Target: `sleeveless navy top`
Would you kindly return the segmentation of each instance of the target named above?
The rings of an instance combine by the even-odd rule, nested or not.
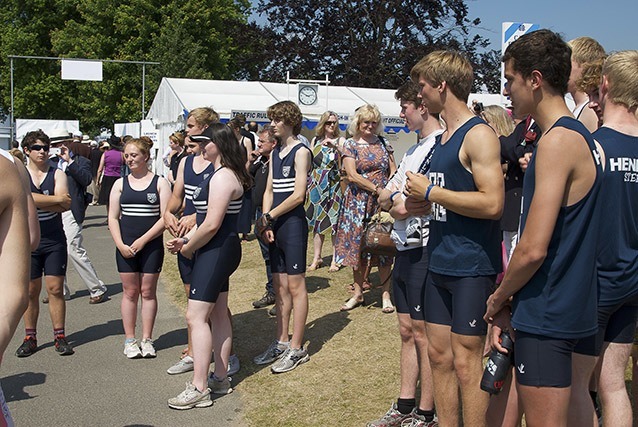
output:
[[[64,236],[63,225],[61,215],[61,213],[43,210],[38,208],[37,212],[40,228],[41,238],[50,240],[59,241],[61,235]],[[53,167],[49,167],[46,175],[39,188],[33,183],[33,180],[29,174],[30,182],[31,192],[46,195],[54,195],[55,187],[55,173],[57,168]]]
[[[592,137],[582,123],[571,117],[561,117],[552,127],[561,127],[572,130],[582,135],[592,154],[592,160],[596,167],[596,178],[588,193],[579,201],[572,205],[560,208],[553,233],[551,237],[544,262],[524,287],[514,295],[512,325],[519,330],[552,338],[573,339],[590,336],[597,331],[597,284],[596,269],[597,231],[600,222],[596,213],[596,206],[602,180],[602,171],[600,157]],[[528,165],[523,184],[523,210],[521,220],[521,235],[524,236],[527,217],[535,189],[535,152]]]
[[[615,305],[638,294],[638,212],[638,137],[627,135],[606,127],[602,127],[593,134],[594,139],[600,143],[605,154],[606,166],[603,175],[603,191],[599,194],[598,207],[600,212],[599,237],[599,250],[597,261],[599,288],[599,305]]]
[[[185,200],[185,205],[183,215],[190,215],[196,212],[195,206],[193,205],[192,198],[193,192],[202,181],[212,175],[214,167],[211,163],[200,173],[196,173],[193,168],[194,155],[190,155],[186,157],[184,168],[184,178]]]
[[[433,202],[428,245],[429,261],[429,269],[434,273],[458,277],[488,276],[499,274],[502,270],[500,222],[493,220],[472,218],[455,213]],[[428,175],[431,182],[440,187],[459,192],[470,192],[477,191],[472,175],[459,161],[459,152],[468,131],[477,125],[486,123],[478,117],[473,117],[457,129],[447,142],[440,144],[442,135],[437,136],[437,148],[433,154]]]
[[[287,198],[293,194],[296,174],[295,167],[295,157],[298,150],[303,149],[307,150],[309,156],[311,154],[310,150],[303,143],[299,143],[290,150],[283,159],[280,158],[281,146],[276,146],[271,154],[271,158],[273,175],[272,179],[273,185],[273,202],[271,210],[279,205]],[[304,203],[301,203],[292,210],[283,215],[280,218],[291,216],[296,216],[305,218],[305,214]]]
[[[120,224],[122,235],[138,238],[147,232],[161,218],[160,199],[157,185],[159,177],[155,174],[150,183],[146,189],[139,191],[135,190],[130,186],[129,181],[130,176],[124,177],[122,191],[120,198],[121,213]]]
[[[211,179],[216,171],[213,171],[210,175],[199,184],[193,193],[193,203],[196,209],[196,222],[198,226],[202,224],[205,218],[207,213]],[[214,237],[225,235],[232,233],[236,234],[238,226],[237,222],[242,205],[243,197],[231,201],[227,208],[225,215],[219,230],[217,232]]]

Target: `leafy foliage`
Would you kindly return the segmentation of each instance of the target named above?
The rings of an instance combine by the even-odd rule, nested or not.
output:
[[[0,17],[0,109],[10,111],[10,76],[8,55],[39,56],[160,62],[160,65],[146,65],[146,96],[144,109],[147,110],[162,77],[212,78],[223,79],[232,78],[237,72],[235,57],[243,54],[243,47],[234,40],[246,23],[250,7],[248,0],[188,0],[182,1],[138,0],[3,0]],[[101,129],[112,127],[113,122],[127,122],[140,120],[142,112],[142,66],[137,64],[103,63],[104,82],[62,81],[59,77],[59,62],[46,60],[14,59],[15,113],[16,118],[79,119],[84,132],[98,133]]]
[[[491,68],[498,68],[498,62],[492,63],[494,55],[478,54],[477,50],[485,48],[489,42],[480,36],[470,37],[469,30],[480,23],[479,18],[471,21],[467,18],[468,10],[463,0],[418,1],[392,0],[385,1],[365,0],[325,0],[320,2],[309,0],[259,0],[258,11],[269,19],[264,26],[274,53],[260,75],[264,79],[280,80],[289,69],[296,78],[319,78],[326,73],[335,84],[366,87],[395,88],[406,80],[412,66],[421,58],[433,50],[442,49],[453,49],[465,52],[478,71],[474,89],[479,90],[484,84],[491,88],[493,76]]]

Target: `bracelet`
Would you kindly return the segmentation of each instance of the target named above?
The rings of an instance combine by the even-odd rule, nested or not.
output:
[[[430,202],[429,197],[431,191],[434,186],[435,188],[435,186],[432,182],[427,188],[424,199],[429,202]]]
[[[397,195],[401,193],[400,191],[397,191],[393,192],[390,196],[390,202],[393,203],[394,199],[396,196]]]

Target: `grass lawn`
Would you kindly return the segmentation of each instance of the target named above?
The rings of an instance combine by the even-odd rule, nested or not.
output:
[[[241,265],[231,279],[229,303],[233,316],[235,350],[241,360],[242,370],[233,377],[233,385],[241,394],[245,419],[250,426],[360,426],[381,416],[399,395],[399,356],[400,342],[396,315],[381,313],[381,287],[375,287],[365,295],[366,305],[349,312],[340,312],[339,308],[349,296],[345,289],[346,285],[352,282],[352,270],[346,267],[335,273],[329,273],[327,267],[307,273],[307,286],[309,294],[309,310],[305,338],[311,360],[288,373],[276,375],[271,373],[268,365],[256,366],[251,359],[262,352],[275,337],[275,319],[268,316],[268,308],[253,309],[251,302],[261,297],[265,290],[266,275],[263,261],[256,239],[242,244],[243,253]],[[167,255],[162,275],[163,281],[176,304],[185,309],[186,300],[177,270],[175,257]],[[331,244],[328,238],[324,247],[324,265],[330,265]],[[375,268],[371,277],[373,284],[379,285],[379,278]],[[310,242],[308,260],[312,259]],[[630,368],[627,374],[628,382],[631,377]]]

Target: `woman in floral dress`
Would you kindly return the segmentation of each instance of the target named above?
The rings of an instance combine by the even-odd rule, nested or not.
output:
[[[385,187],[390,176],[396,168],[390,146],[378,136],[383,128],[380,111],[374,105],[364,105],[357,110],[349,127],[352,138],[345,141],[342,151],[343,165],[347,175],[348,183],[341,202],[342,206],[339,218],[335,242],[337,256],[342,259],[343,264],[353,268],[354,282],[354,295],[341,307],[342,311],[350,310],[363,304],[363,285],[365,269],[368,262],[372,265],[378,265],[383,289],[383,307],[391,307],[389,278],[391,272],[392,258],[373,256],[369,259],[361,254],[360,245],[366,219],[372,217],[378,208],[377,198],[379,191]]]
[[[312,262],[306,270],[311,271],[321,267],[323,263],[321,252],[325,237],[329,231],[333,237],[336,231],[341,197],[339,170],[339,151],[345,139],[340,136],[338,117],[333,111],[326,111],[321,117],[316,129],[316,137],[312,139],[313,167],[310,176],[310,182],[305,206],[309,227],[313,231],[314,253]],[[331,265],[329,271],[339,271],[340,263],[337,258],[333,246],[333,253]]]

